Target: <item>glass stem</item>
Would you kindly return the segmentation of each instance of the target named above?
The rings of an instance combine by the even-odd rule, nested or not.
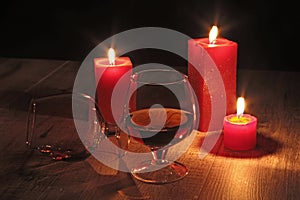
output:
[[[167,153],[168,149],[160,149],[152,151],[153,158],[151,162],[151,164],[156,165],[164,165],[168,164],[168,162],[165,158],[165,157]]]
[[[36,102],[33,100],[30,101],[30,106],[28,112],[27,124],[26,137],[26,144],[30,147],[31,147],[33,138],[35,125],[36,117]]]

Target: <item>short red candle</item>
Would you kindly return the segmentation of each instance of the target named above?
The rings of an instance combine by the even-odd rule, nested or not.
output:
[[[109,58],[94,58],[94,67],[95,77],[97,85],[97,101],[99,105],[99,108],[103,117],[106,122],[113,124],[122,116],[122,113],[127,91],[129,85],[130,77],[131,73],[126,73],[132,69],[132,65],[131,61],[129,57],[119,57],[115,59],[115,64],[110,64]],[[122,83],[118,84],[118,87],[125,87],[120,90],[124,92],[119,94],[118,95],[119,99],[118,100],[118,105],[113,105],[117,107],[117,112],[115,117],[113,116],[111,106],[111,100],[113,91],[117,83],[123,75],[128,75],[128,77],[122,78]]]
[[[226,115],[230,114],[235,112],[236,88],[236,75],[237,53],[237,43],[223,38],[218,38],[214,40],[214,43],[210,43],[209,38],[200,38],[198,39],[192,39],[188,41],[188,57],[189,61],[197,60],[205,60],[206,54],[199,53],[199,49],[198,45],[205,49],[215,63],[220,73],[225,87],[226,99]],[[211,118],[211,102],[210,93],[206,84],[203,78],[199,73],[195,67],[189,62],[188,65],[188,77],[198,99],[199,105],[200,114],[200,118],[198,130],[205,132],[208,130],[209,125]],[[208,71],[204,71],[203,77],[212,72]],[[199,63],[200,67],[204,63]]]
[[[232,114],[228,116],[225,116],[224,121],[224,128],[223,126],[224,134],[224,146],[227,148],[235,150],[249,150],[255,147],[256,145],[256,134],[257,118],[248,114],[243,114],[245,106],[245,101],[243,97],[239,97],[237,100],[237,110],[236,114]]]
[[[253,149],[256,145],[256,136],[257,118],[251,115],[247,114],[245,114],[239,117],[235,114],[227,115],[224,119],[224,146],[227,148],[234,150],[248,150]]]

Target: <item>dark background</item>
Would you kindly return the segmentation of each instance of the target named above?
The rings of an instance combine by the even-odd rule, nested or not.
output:
[[[297,32],[298,20],[296,6],[294,2],[290,0],[280,2],[252,0],[189,0],[181,1],[143,0],[111,1],[107,0],[77,1],[40,1],[36,2],[11,0],[1,4],[0,21],[1,27],[0,36],[0,57],[34,58],[82,61],[95,46],[107,38],[115,34],[129,29],[148,26],[152,26],[168,28],[181,32],[193,38],[206,37],[212,25],[216,24],[220,29],[220,36],[238,42],[238,68],[286,70],[298,70],[297,55]],[[156,50],[134,52],[130,55],[135,65],[150,62],[159,62],[170,65],[187,65],[185,61],[169,53]]]

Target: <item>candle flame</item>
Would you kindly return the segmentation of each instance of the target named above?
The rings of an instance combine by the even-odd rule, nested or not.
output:
[[[108,51],[108,56],[109,64],[111,65],[115,65],[115,52],[113,48],[110,48]]]
[[[239,97],[237,100],[237,116],[242,116],[244,111],[245,105],[245,101],[243,97]]]
[[[218,34],[218,30],[217,26],[214,25],[210,31],[209,36],[209,40],[210,44],[214,44],[216,41],[216,39]]]

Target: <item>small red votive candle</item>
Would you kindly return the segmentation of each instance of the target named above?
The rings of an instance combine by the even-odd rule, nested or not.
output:
[[[255,148],[256,144],[256,136],[257,118],[251,115],[247,114],[243,114],[244,110],[245,103],[244,102],[244,98],[240,97],[237,102],[237,114],[232,114],[224,117],[224,125],[223,129],[224,133],[224,146],[227,148],[234,150],[249,150]]]

